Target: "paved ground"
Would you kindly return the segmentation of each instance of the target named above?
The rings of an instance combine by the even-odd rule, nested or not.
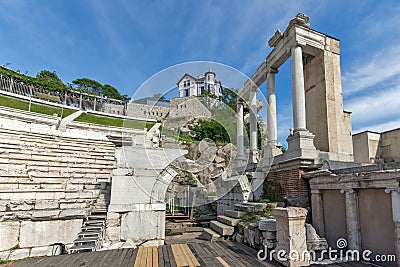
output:
[[[257,251],[247,246],[229,241],[221,241],[219,242],[210,242],[183,244],[174,244],[155,247],[141,247],[138,249],[124,249],[93,252],[89,252],[77,254],[38,258],[22,261],[12,265],[12,267],[68,267],[91,266],[95,267],[100,266],[108,266],[151,267],[175,267],[184,266],[231,267],[281,266],[276,263],[264,262],[257,260]],[[348,263],[337,265],[330,265],[328,266],[354,267],[367,266],[360,263]]]

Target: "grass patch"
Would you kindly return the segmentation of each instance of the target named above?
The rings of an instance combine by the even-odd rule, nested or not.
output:
[[[76,110],[64,108],[64,109],[47,105],[44,105],[35,103],[31,103],[31,107],[30,111],[33,112],[50,115],[57,114],[58,117],[61,117],[61,113],[63,118],[68,116],[75,112],[76,112]],[[29,101],[19,99],[0,95],[0,106],[8,107],[17,109],[22,110],[29,111]]]
[[[148,130],[152,127],[153,127],[155,123],[153,122],[140,121],[136,120],[132,120],[117,118],[112,118],[110,117],[91,114],[86,113],[82,113],[79,117],[74,120],[76,121],[90,123],[103,125],[108,126],[122,127],[129,128],[138,129],[142,129],[146,128]]]
[[[257,221],[259,217],[271,217],[272,215],[272,208],[270,207],[264,208],[262,212],[246,212],[246,214],[240,218],[243,222],[252,223],[256,222]]]
[[[181,141],[188,143],[193,143],[197,144],[201,141],[195,139],[194,137],[184,134],[180,134],[175,130],[168,129],[166,128],[162,128],[161,130],[161,134],[175,139]]]

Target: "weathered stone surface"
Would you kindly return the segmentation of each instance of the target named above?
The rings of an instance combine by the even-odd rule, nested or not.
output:
[[[221,215],[217,216],[217,218],[218,221],[230,226],[237,226],[237,225],[240,221],[240,219],[231,218],[226,216]]]
[[[219,240],[221,237],[222,236],[211,229],[207,228],[204,228],[202,235],[202,236],[204,239],[209,241],[212,242]]]
[[[116,242],[120,241],[121,237],[121,228],[119,227],[107,227],[106,230],[106,236],[108,241],[112,242]]]
[[[55,209],[59,208],[59,205],[58,200],[37,200],[35,204],[35,209],[41,210],[42,209]]]
[[[223,236],[229,236],[234,234],[234,227],[226,225],[220,222],[216,221],[211,221],[210,224],[210,228],[219,234]]]
[[[22,259],[28,257],[30,253],[30,249],[18,249],[11,251],[11,252],[9,256],[9,260],[15,260]]]
[[[276,220],[274,219],[260,219],[258,222],[258,226],[259,230],[264,231],[276,231]]]
[[[7,260],[9,258],[10,252],[9,250],[1,252],[0,253],[0,259],[3,260]]]
[[[77,233],[79,233],[83,220],[81,219],[76,219],[72,220],[44,221],[32,222],[34,221],[25,221],[21,222],[20,237],[19,247],[23,248],[45,246],[55,243],[71,243],[76,237]]]
[[[238,233],[241,233],[239,234],[244,235],[244,232],[245,224],[242,222],[241,221],[238,225]]]
[[[224,213],[224,215],[229,217],[238,219],[246,214],[245,212],[232,210],[225,210]]]
[[[30,257],[34,257],[45,256],[47,253],[47,249],[48,247],[46,246],[42,246],[44,247],[33,247],[30,252]]]
[[[143,210],[145,211],[133,211],[122,215],[121,220],[121,239],[124,240],[130,239],[136,242],[143,241],[151,239],[164,239],[165,235],[165,215],[163,211]]]
[[[0,222],[0,251],[8,250],[18,245],[19,236],[20,224],[19,222]]]
[[[305,222],[307,214],[307,210],[303,208],[291,207],[286,208],[277,208],[273,209],[273,215],[276,219],[277,233],[277,244],[276,251],[281,250],[286,251],[286,255],[289,255],[290,252],[295,251],[301,255],[307,250],[306,237],[306,233]],[[279,258],[274,258],[281,263],[286,266],[308,266],[309,264],[308,259],[302,259],[301,257],[298,259],[293,259],[289,258],[285,261],[280,260]]]
[[[265,238],[263,239],[270,240],[276,240],[276,231],[264,231],[263,230],[262,235]]]
[[[314,227],[310,224],[307,223],[305,224],[306,228],[307,248],[309,250],[316,251],[328,249],[328,244],[325,238],[322,238],[318,236]]]
[[[235,237],[236,242],[241,243],[243,243],[243,239],[244,239],[243,235],[238,233],[237,235],[236,233],[236,239]]]
[[[47,211],[36,211],[32,212],[32,215],[31,219],[34,220],[54,220],[58,219],[60,212],[59,210],[51,210]]]
[[[86,210],[78,209],[69,209],[67,210],[62,210],[59,214],[59,219],[72,219],[85,218],[86,215],[87,217],[87,212]]]

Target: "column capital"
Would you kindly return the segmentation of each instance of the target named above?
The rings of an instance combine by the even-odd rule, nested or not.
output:
[[[311,189],[311,194],[322,194],[322,193],[320,189]]]
[[[250,86],[250,91],[253,92],[257,92],[259,88],[256,84],[252,83]]]
[[[342,189],[341,188],[340,193],[344,194],[342,193],[347,193],[352,194],[357,192],[353,189],[349,188],[350,189]]]
[[[385,189],[385,193],[397,192],[400,193],[400,187],[390,187],[392,188],[387,188]]]
[[[270,67],[270,68],[267,69],[267,75],[270,74],[277,74],[279,72],[278,69]]]

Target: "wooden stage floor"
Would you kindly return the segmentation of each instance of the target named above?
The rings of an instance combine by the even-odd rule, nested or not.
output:
[[[230,267],[281,266],[278,263],[261,261],[257,260],[257,251],[247,246],[229,241],[223,241],[219,242],[209,242],[186,244],[175,244],[156,247],[140,247],[137,249],[123,249],[102,251],[49,257],[36,258],[18,262],[12,265],[12,267],[77,267],[82,266],[86,267],[91,266],[95,267],[100,266],[105,266],[154,267],[176,267],[185,266]],[[366,266],[359,263],[348,263],[337,265],[328,265],[345,267]]]

